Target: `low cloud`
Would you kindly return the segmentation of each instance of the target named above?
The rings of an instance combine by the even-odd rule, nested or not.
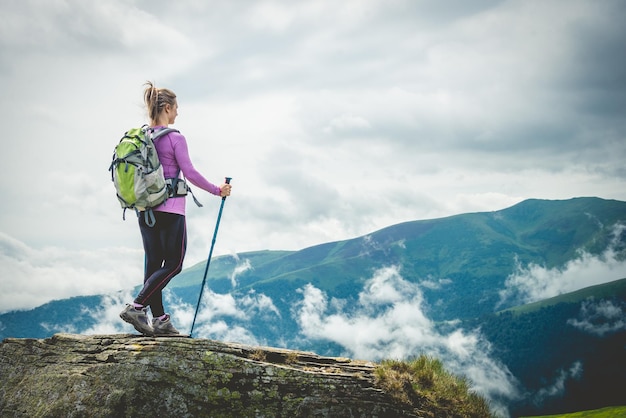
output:
[[[366,283],[355,304],[343,303],[334,299],[330,300],[324,292],[310,284],[299,290],[303,298],[294,311],[303,335],[312,340],[328,340],[340,345],[350,357],[377,361],[384,358],[404,359],[421,354],[431,355],[441,359],[449,370],[456,374],[467,376],[472,381],[473,389],[493,400],[496,408],[503,407],[496,400],[501,399],[511,400],[519,396],[516,380],[505,366],[489,356],[490,344],[478,332],[468,332],[460,329],[442,330],[424,314],[424,298],[419,285],[404,280],[395,266],[379,270]]]
[[[237,287],[237,276],[251,269],[252,269],[251,263],[249,259],[240,260],[236,253],[234,256],[237,263],[230,277],[232,287],[235,288]]]
[[[568,379],[579,379],[582,375],[583,367],[581,362],[574,362],[569,369],[563,370],[564,369],[559,370],[552,384],[541,389],[535,394],[534,399],[537,404],[541,404],[546,399],[563,395],[565,392],[565,384]]]
[[[584,332],[602,337],[602,336],[620,331],[626,330],[626,303],[622,302],[620,303],[607,300],[596,301],[592,300],[587,300],[582,303],[578,318],[570,319],[566,322]]]
[[[103,294],[134,286],[142,281],[143,251],[121,247],[92,250],[70,250],[56,247],[34,248],[0,231],[0,264],[3,268],[0,272],[0,313],[16,310],[31,309],[49,301],[76,296]]]
[[[207,338],[257,345],[262,342],[245,326],[255,320],[269,320],[280,316],[279,310],[268,296],[251,291],[239,297],[230,293],[224,294],[219,294],[207,289],[203,296],[194,327],[193,336],[197,338]],[[84,331],[77,330],[72,324],[49,325],[56,332],[79,332],[90,335],[99,334],[137,333],[133,327],[120,319],[119,314],[134,297],[130,290],[126,290],[103,296],[99,305],[84,309],[84,314],[92,317],[97,323]],[[163,292],[166,311],[171,315],[173,324],[182,333],[190,333],[196,307],[184,302],[167,288]]]
[[[279,311],[271,299],[265,295],[251,291],[241,297],[237,297],[230,293],[226,294],[219,294],[208,289],[204,293],[196,321],[197,328],[194,329],[194,336],[200,338],[210,338],[225,341],[231,341],[254,345],[263,343],[247,328],[247,324],[255,320],[267,320],[270,316],[280,317]],[[193,315],[193,309],[190,305],[189,308],[179,308],[178,316],[190,318],[186,329],[190,329]],[[182,321],[183,327],[186,322]]]
[[[548,268],[532,263],[527,266],[517,265],[517,271],[510,275],[505,282],[505,288],[500,292],[500,301],[498,306],[505,304],[526,304],[574,291],[591,286],[610,282],[626,277],[626,261],[620,248],[623,244],[621,240],[626,226],[619,224],[614,226],[613,238],[605,251],[597,256],[585,251],[580,251],[578,258],[568,261],[562,268]]]
[[[238,307],[238,302],[232,294],[219,294],[214,292],[207,288],[203,294],[203,298],[199,307],[195,325],[194,324],[193,336],[200,338],[210,338],[225,341],[235,341],[250,344],[258,344],[257,340],[252,333],[236,323],[247,319],[246,314],[243,310]],[[181,324],[183,329],[191,331],[191,327],[195,311],[195,307],[187,306],[179,306],[177,309],[177,319],[182,320]]]
[[[119,316],[120,312],[125,308],[126,304],[131,302],[134,298],[130,290],[126,290],[106,295],[102,297],[100,305],[89,309],[84,308],[84,313],[91,316],[96,322],[92,327],[82,332],[83,334],[92,335],[102,335],[124,333],[136,333],[133,327],[122,320]]]

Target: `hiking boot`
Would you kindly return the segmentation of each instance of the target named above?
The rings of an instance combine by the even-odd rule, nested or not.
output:
[[[126,322],[132,325],[139,332],[144,335],[151,336],[153,335],[153,330],[150,324],[149,319],[147,313],[147,307],[140,310],[135,308],[131,305],[127,304],[126,308],[120,313],[120,317]]]
[[[181,333],[172,325],[169,314],[164,320],[157,318],[152,318],[152,324],[153,332],[155,336],[162,335],[176,335]]]

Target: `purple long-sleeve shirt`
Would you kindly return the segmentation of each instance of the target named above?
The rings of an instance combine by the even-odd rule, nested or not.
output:
[[[188,148],[186,140],[184,136],[178,132],[171,132],[155,140],[155,146],[161,163],[163,167],[165,178],[174,178],[180,168],[179,178],[184,178],[192,184],[212,194],[220,196],[220,187],[210,182],[199,172],[194,167],[189,156]],[[185,197],[168,198],[163,204],[156,207],[154,210],[159,211],[185,215],[186,203]],[[154,130],[159,130],[165,128],[162,126],[157,126]]]

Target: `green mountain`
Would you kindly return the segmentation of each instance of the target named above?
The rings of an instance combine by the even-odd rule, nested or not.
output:
[[[375,295],[370,282],[380,269],[393,266],[402,278],[405,290],[412,291],[406,283],[420,287],[419,310],[441,331],[456,326],[468,333],[478,332],[489,342],[490,356],[512,375],[518,387],[519,397],[504,399],[514,416],[561,413],[626,403],[620,390],[626,383],[626,280],[608,268],[600,272],[579,268],[580,283],[604,283],[546,299],[536,292],[551,279],[551,285],[564,290],[569,268],[583,265],[578,260],[623,264],[626,256],[626,202],[593,198],[576,198],[557,201],[531,199],[499,211],[463,214],[444,218],[409,222],[391,226],[361,237],[318,245],[298,251],[258,251],[214,258],[211,262],[205,296],[228,298],[245,314],[230,314],[215,305],[209,321],[222,327],[207,327],[210,338],[220,338],[217,328],[241,331],[236,336],[252,337],[261,344],[313,351],[323,355],[342,356],[350,349],[336,338],[307,338],[296,312],[302,307],[305,288],[310,285],[325,295],[328,305],[320,326],[339,316],[354,321],[362,304],[366,286]],[[0,314],[0,337],[46,337],[60,331],[80,333],[94,326],[97,319],[84,313],[105,301],[100,295],[51,302],[33,310]],[[200,263],[182,271],[167,287],[173,303],[195,307],[206,263]],[[395,303],[391,301],[385,305],[367,305],[369,318],[378,318],[388,313]],[[525,276],[533,269],[545,273],[525,282]]]
[[[494,355],[501,360],[532,395],[510,405],[518,414],[533,415],[569,412],[593,409],[611,405],[626,405],[623,388],[626,381],[626,278],[608,283],[589,287],[541,301],[516,307],[464,322],[466,328],[479,327],[483,335],[493,343]],[[555,381],[563,387],[558,397],[548,398],[542,389],[549,382]]]
[[[471,318],[493,312],[495,307],[501,302],[499,290],[503,289],[506,279],[521,265],[537,264],[546,268],[557,268],[578,257],[581,250],[593,255],[601,255],[613,238],[614,226],[621,223],[626,225],[626,202],[589,198],[579,198],[563,201],[528,200],[507,209],[493,212],[464,214],[440,219],[413,221],[392,226],[358,238],[318,245],[295,252],[260,252],[239,254],[239,259],[249,259],[251,268],[237,276],[237,289],[232,288],[231,275],[236,261],[230,257],[223,257],[212,262],[208,283],[215,292],[246,292],[252,289],[270,295],[280,295],[289,299],[289,294],[309,283],[335,297],[344,298],[356,298],[364,283],[376,269],[392,265],[399,266],[403,278],[414,283],[435,280],[445,280],[446,285],[433,291],[425,290],[429,299],[439,302],[429,313],[434,320],[445,320]],[[204,266],[198,265],[184,272],[177,281],[179,286],[200,283]],[[509,307],[519,304],[520,300],[510,300],[502,306]],[[624,244],[621,238],[617,251],[624,254]]]

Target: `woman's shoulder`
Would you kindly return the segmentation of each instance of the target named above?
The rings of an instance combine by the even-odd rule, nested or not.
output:
[[[185,137],[178,129],[172,128],[166,128],[171,130],[167,133],[167,135],[170,140],[177,141],[186,141]]]

